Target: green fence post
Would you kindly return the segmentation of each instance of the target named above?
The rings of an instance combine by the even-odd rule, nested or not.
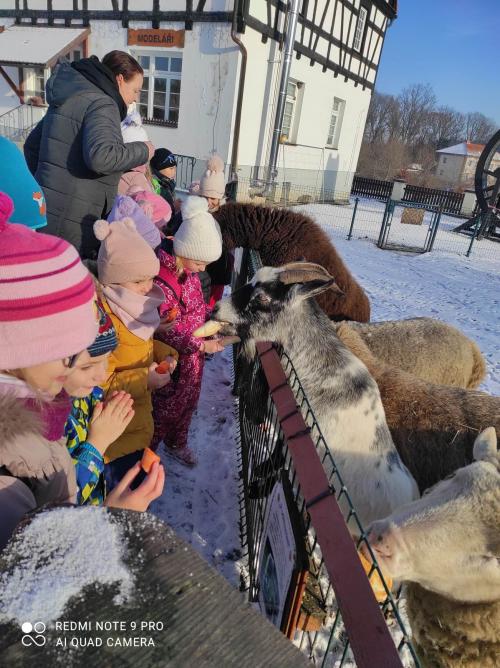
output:
[[[470,244],[466,253],[466,257],[469,257],[472,250],[473,244],[478,232],[481,225],[483,215],[483,211],[477,216],[477,220],[471,239]]]
[[[352,233],[354,225],[357,210],[358,202],[359,204],[359,199],[360,198],[356,197],[351,221],[349,231],[347,236],[347,240],[351,240],[352,236]]]

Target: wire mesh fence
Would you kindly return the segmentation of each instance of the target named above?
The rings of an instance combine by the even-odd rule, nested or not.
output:
[[[411,643],[398,603],[393,597],[379,569],[333,456],[324,438],[291,360],[285,351],[275,349],[269,344],[258,344],[258,355],[250,362],[242,355],[235,357],[236,389],[238,396],[243,491],[242,506],[242,538],[248,554],[249,600],[261,602],[273,592],[263,561],[267,548],[266,530],[277,485],[287,490],[289,514],[293,521],[299,563],[292,579],[281,628],[296,643],[315,665],[325,667],[356,666],[370,668],[396,666],[414,667],[420,665]],[[253,275],[261,262],[254,251],[245,251],[233,288],[237,288]],[[373,590],[369,586],[357,552],[362,547],[371,557],[367,570]],[[266,602],[263,609],[272,620],[273,608]]]
[[[279,172],[275,181],[270,183],[262,169],[241,167],[238,174],[238,181],[234,186],[236,201],[245,203],[286,207],[308,214],[325,229],[335,235],[351,239],[363,239],[378,243],[387,207],[392,200],[385,202],[372,197],[352,196],[351,191],[353,175],[339,172],[335,177],[329,176],[329,181],[323,180],[316,174],[307,174],[308,170],[290,170]],[[393,249],[420,252],[425,251],[442,252],[470,256],[472,261],[486,259],[500,261],[500,244],[497,238],[474,238],[474,229],[459,232],[453,231],[463,223],[463,219],[443,212],[441,207],[423,203],[403,201],[396,203],[391,216],[391,230],[390,235]],[[430,249],[426,243],[426,237],[433,233],[433,242]],[[419,215],[408,216],[404,210],[420,211]],[[434,214],[439,211],[440,215],[437,227]]]

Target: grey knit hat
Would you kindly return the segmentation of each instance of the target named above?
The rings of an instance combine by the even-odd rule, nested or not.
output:
[[[219,225],[208,211],[208,201],[203,197],[189,196],[182,205],[181,212],[183,221],[173,239],[174,252],[178,256],[193,260],[209,263],[216,261],[222,255],[222,238]]]

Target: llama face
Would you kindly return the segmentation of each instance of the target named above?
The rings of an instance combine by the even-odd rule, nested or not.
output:
[[[370,543],[382,568],[395,580],[416,582],[425,588],[454,600],[466,602],[482,602],[500,600],[500,540],[498,530],[500,518],[500,478],[495,430],[491,427],[478,437],[474,447],[475,463],[457,470],[453,475],[434,486],[420,499],[397,510],[388,517],[372,524],[369,533]]]

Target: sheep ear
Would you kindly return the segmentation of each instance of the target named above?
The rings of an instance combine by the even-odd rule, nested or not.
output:
[[[296,289],[296,296],[301,300],[307,299],[318,296],[320,294],[328,290],[332,290],[336,294],[340,296],[344,296],[344,293],[335,282],[333,278],[325,279],[327,278],[316,278],[303,283],[297,284]]]
[[[497,451],[497,441],[496,432],[494,427],[489,427],[480,433],[474,442],[473,451],[474,460],[479,461],[483,461],[491,463],[495,466],[500,469],[500,464],[499,455]]]

